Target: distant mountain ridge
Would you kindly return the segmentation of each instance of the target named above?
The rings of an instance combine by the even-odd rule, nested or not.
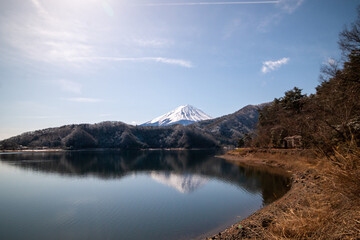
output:
[[[165,114],[147,122],[141,125],[142,126],[167,126],[176,124],[180,124],[185,126],[200,121],[212,119],[212,117],[211,117],[199,109],[193,106],[189,105],[183,105]]]
[[[252,133],[255,129],[258,119],[258,109],[264,105],[249,105],[234,113],[221,117],[198,122],[185,126],[178,124],[166,126],[134,126],[119,122],[105,122],[94,124],[88,124],[66,125],[61,127],[44,129],[26,133],[0,141],[0,150],[33,149],[51,148],[66,149],[112,148],[125,149],[174,148],[183,148],[187,149],[198,148],[217,148],[223,146],[236,146],[238,139],[247,133]]]
[[[233,113],[220,117],[209,120],[203,121],[193,124],[197,128],[211,135],[219,141],[219,144],[224,145],[236,146],[239,138],[240,138],[246,133],[253,133],[256,127],[258,120],[259,114],[258,110],[269,104],[270,103],[264,103],[257,105],[248,105]]]
[[[0,149],[10,149],[43,148],[78,149],[103,148],[132,149],[167,148],[215,148],[220,146],[216,140],[210,135],[197,129],[180,125],[166,126],[162,127],[142,126],[134,126],[119,122],[104,122],[95,124],[88,124],[66,125],[61,127],[44,129],[26,133],[4,140],[0,142]]]

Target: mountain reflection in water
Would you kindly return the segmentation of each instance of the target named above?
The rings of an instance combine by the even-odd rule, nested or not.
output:
[[[70,151],[68,152],[54,152],[7,154],[0,154],[0,160],[12,165],[29,170],[43,172],[59,174],[66,177],[84,177],[91,176],[103,179],[112,179],[121,178],[125,176],[140,173],[146,173],[154,180],[174,188],[182,193],[190,193],[195,191],[202,186],[206,184],[209,178],[215,178],[237,186],[251,193],[261,193],[263,197],[263,204],[265,205],[274,201],[288,191],[289,187],[289,179],[282,175],[275,174],[253,167],[243,167],[231,164],[218,158],[213,157],[216,152],[210,151],[127,151],[123,152],[119,151]]]
[[[171,187],[172,187],[182,193],[190,193],[195,191],[208,182],[208,179],[194,174],[178,174],[169,172],[163,173],[151,172],[150,174],[151,178],[155,180],[160,183],[162,183]]]

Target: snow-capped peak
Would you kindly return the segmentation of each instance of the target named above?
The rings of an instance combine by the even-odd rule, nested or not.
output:
[[[170,112],[145,123],[142,125],[151,126],[161,126],[177,124],[187,125],[196,122],[211,119],[211,117],[199,109],[190,105],[183,105]]]
[[[208,182],[208,179],[203,177],[199,175],[189,174],[179,174],[170,172],[160,173],[155,172],[151,172],[150,175],[151,178],[158,182],[169,186],[174,188],[178,191],[182,193],[191,193],[195,191],[204,185]]]

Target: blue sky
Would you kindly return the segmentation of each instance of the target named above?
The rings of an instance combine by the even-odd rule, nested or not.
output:
[[[0,140],[27,131],[76,123],[93,123],[108,120],[122,121],[131,124],[142,123],[165,113],[180,105],[189,104],[196,106],[211,116],[216,117],[231,113],[248,104],[260,104],[282,96],[285,91],[297,86],[307,93],[313,93],[318,81],[320,66],[331,59],[340,59],[337,43],[339,32],[356,18],[356,8],[360,1],[352,0],[307,0],[249,1],[139,0],[13,0],[0,2]]]

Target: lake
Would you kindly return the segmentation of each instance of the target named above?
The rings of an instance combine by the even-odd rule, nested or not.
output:
[[[127,239],[131,240],[146,239],[198,239],[217,232],[249,215],[280,197],[289,190],[289,181],[287,177],[251,167],[241,167],[214,157],[217,152],[209,151],[75,151],[68,152],[0,153],[0,239]]]

